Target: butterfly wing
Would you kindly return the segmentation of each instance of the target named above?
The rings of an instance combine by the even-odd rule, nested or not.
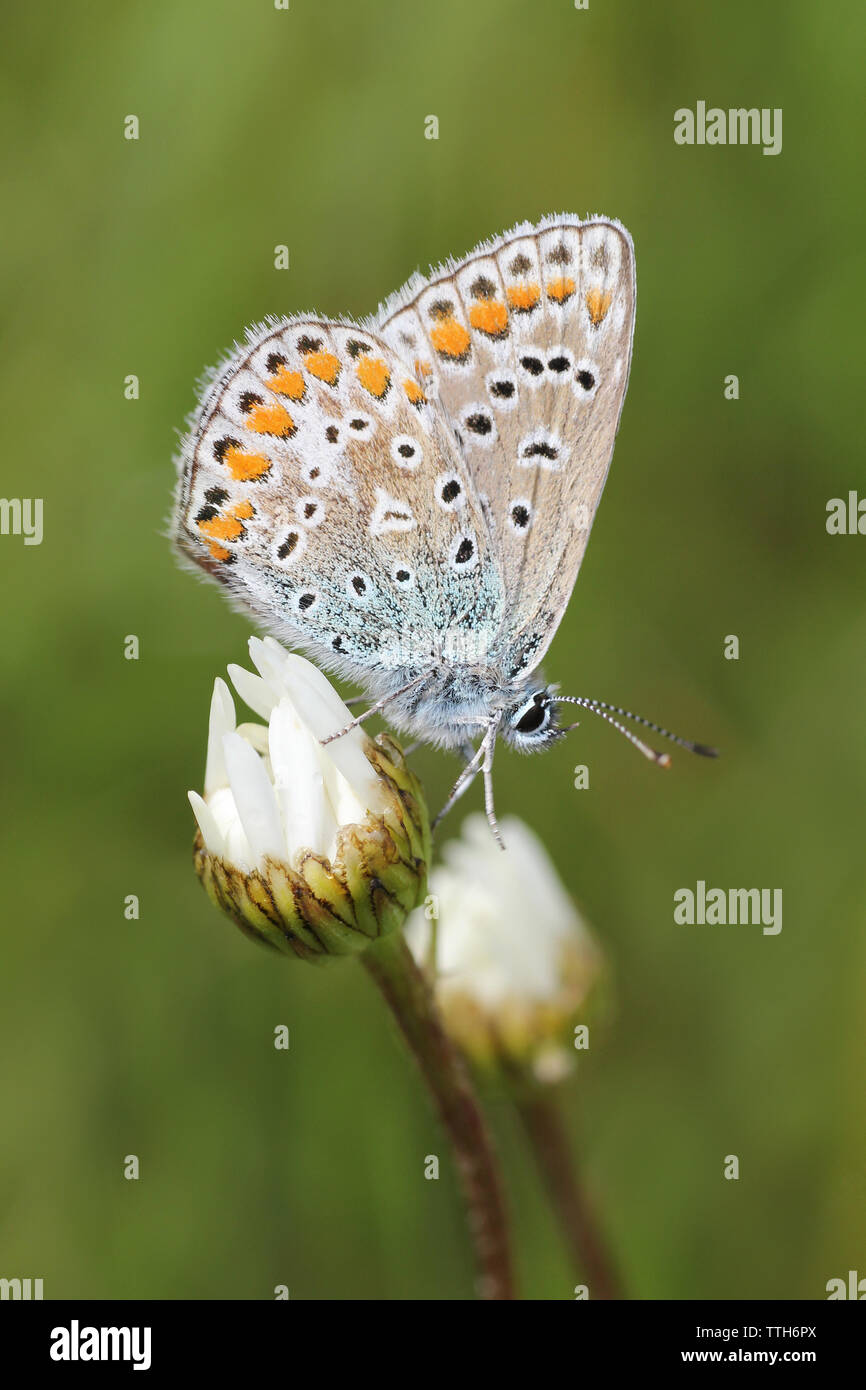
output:
[[[443,633],[469,626],[470,616],[496,630],[501,622],[501,598],[484,515],[444,410],[427,395],[393,350],[365,327],[296,317],[260,326],[215,374],[181,449],[174,535],[182,553],[227,586],[238,605],[257,614],[278,635],[309,651],[322,663],[371,689],[386,689],[388,670],[411,674],[429,664]]]
[[[434,390],[451,417],[486,513],[507,602],[503,628],[494,647],[509,679],[533,668],[541,659],[559,623],[575,582],[609,467],[628,380],[635,309],[635,279],[632,241],[625,229],[613,221],[563,216],[520,227],[425,278],[416,276],[381,309],[379,319],[382,336],[408,361],[431,396]]]

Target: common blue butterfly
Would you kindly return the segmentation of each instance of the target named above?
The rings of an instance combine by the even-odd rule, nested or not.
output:
[[[520,226],[424,276],[416,274],[370,318],[360,323],[303,316],[271,319],[255,327],[210,377],[181,450],[174,534],[181,553],[228,587],[231,597],[280,638],[364,689],[374,703],[360,718],[382,709],[394,726],[438,747],[463,749],[467,762],[444,810],[483,772],[487,816],[496,834],[491,772],[497,736],[523,751],[545,747],[566,731],[557,723],[557,706],[572,702],[602,716],[656,763],[668,763],[614,717],[632,718],[697,753],[712,751],[601,701],[559,696],[537,671],[562,617],[579,570],[610,463],[629,376],[635,311],[635,271],[632,238],[616,220],[559,215]]]

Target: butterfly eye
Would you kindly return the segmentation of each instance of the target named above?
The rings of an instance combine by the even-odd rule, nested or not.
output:
[[[512,726],[521,734],[529,734],[537,732],[548,725],[550,717],[550,710],[543,693],[538,693],[533,698],[524,708]]]

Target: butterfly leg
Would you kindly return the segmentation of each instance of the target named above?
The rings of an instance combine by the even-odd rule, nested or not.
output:
[[[366,710],[341,729],[320,740],[320,744],[325,745],[345,735],[399,696],[423,682],[428,682],[433,673],[425,671],[386,696],[375,702]]]
[[[453,786],[446,802],[433,821],[432,828],[435,829],[444,817],[465,792],[481,769],[485,751],[483,742],[472,756]]]
[[[496,817],[494,805],[492,778],[492,765],[498,726],[498,721],[490,725],[481,746],[484,751],[484,757],[482,767],[484,786],[485,811],[490,828],[501,849],[505,850],[505,845],[501,835]]]

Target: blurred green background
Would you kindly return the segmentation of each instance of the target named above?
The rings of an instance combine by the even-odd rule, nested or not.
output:
[[[290,5],[169,0],[120,6],[4,7],[2,158],[3,495],[44,497],[44,544],[2,536],[4,903],[0,997],[0,1276],[43,1277],[46,1297],[270,1298],[280,1282],[298,1299],[469,1298],[473,1277],[450,1163],[438,1183],[423,1180],[423,1155],[446,1147],[378,999],[354,962],[320,972],[259,953],[211,909],[191,870],[188,787],[201,784],[210,683],[229,660],[243,661],[250,625],[175,564],[163,534],[173,483],[172,453],[202,369],[266,312],[368,313],[410,274],[521,220],[561,209],[618,216],[635,236],[639,291],[635,356],[616,458],[577,589],[545,668],[567,690],[619,701],[725,750],[717,765],[679,755],[663,777],[596,720],[542,758],[497,757],[498,811],[523,815],[542,836],[601,939],[616,981],[616,1017],[572,1086],[569,1120],[634,1297],[823,1298],[827,1279],[866,1267],[864,1042],[865,538],[826,535],[825,503],[865,484],[859,371],[866,212],[862,175],[862,7],[855,3],[601,3],[577,12],[568,0],[441,0],[435,5],[292,0]],[[508,1174],[526,1297],[569,1298],[575,1281],[502,1097],[491,1099]],[[675,146],[672,113],[697,102],[784,108],[784,151]],[[675,926],[672,893],[696,882],[784,889],[784,930]],[[423,750],[415,761],[436,807],[457,771],[454,760]],[[590,765],[590,790],[572,789],[575,763]],[[140,895],[140,921],[124,920],[124,895]],[[273,269],[275,244],[290,246],[290,271]],[[127,1153],[140,1156],[141,1180],[123,1180]],[[292,1030],[288,1054],[271,1044],[278,1023]],[[740,1156],[740,1181],[722,1178],[727,1153]],[[723,659],[725,635],[740,636],[740,660]],[[740,401],[724,400],[726,374],[740,376]],[[140,400],[123,399],[126,374],[140,376]],[[140,117],[140,141],[122,138],[129,113]],[[439,116],[440,140],[424,140],[425,115]],[[135,633],[141,660],[124,660],[124,636]]]

